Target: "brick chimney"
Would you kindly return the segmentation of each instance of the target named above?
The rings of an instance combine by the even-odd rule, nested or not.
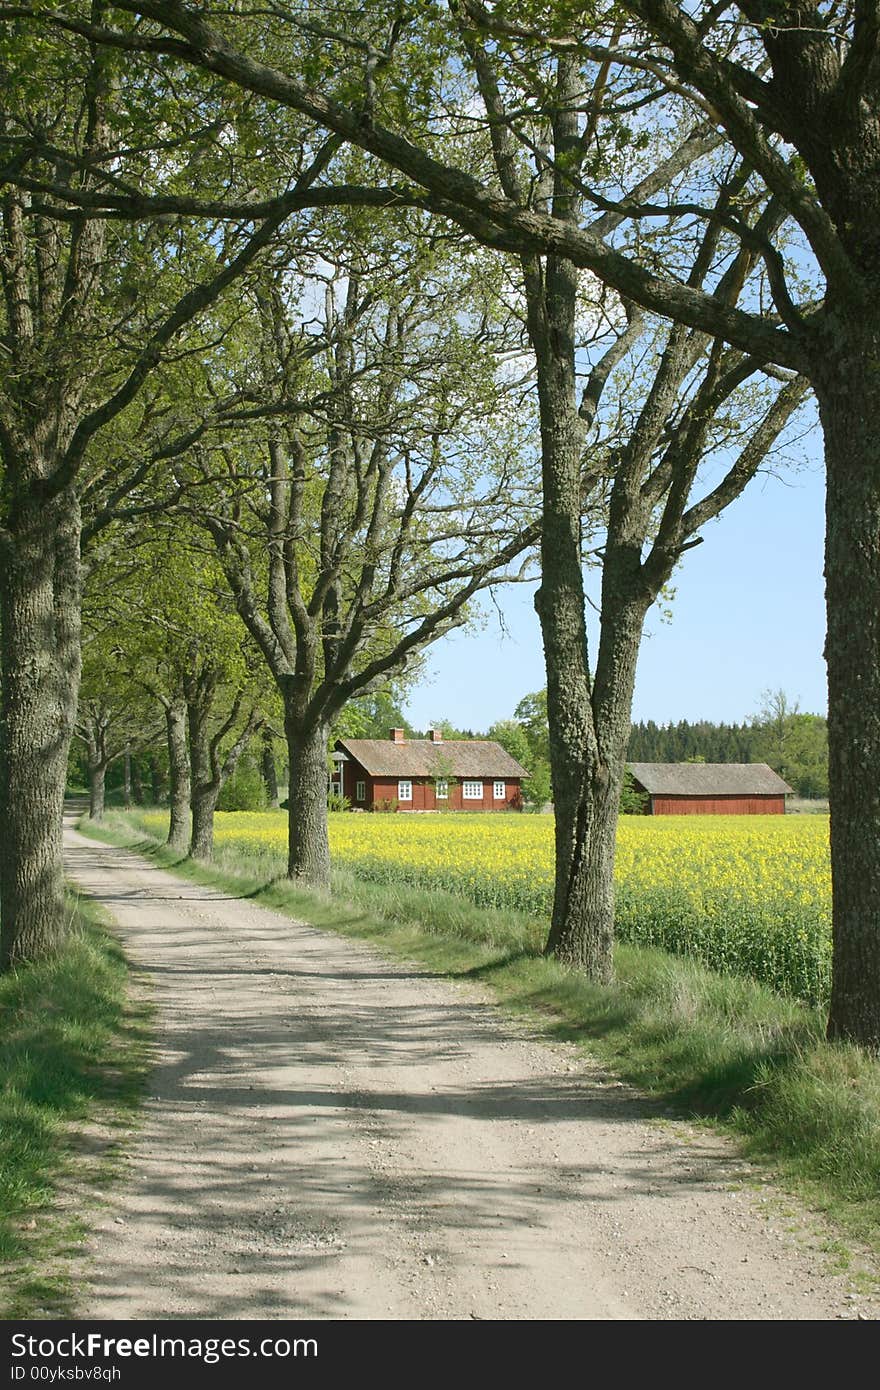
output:
[[[443,743],[443,737],[442,730],[434,728],[429,731],[430,741],[436,744]]]
[[[396,744],[401,744],[405,743],[405,731],[401,728],[393,728],[390,732],[390,739]]]

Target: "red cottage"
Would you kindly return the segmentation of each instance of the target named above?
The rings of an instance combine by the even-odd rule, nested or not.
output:
[[[441,732],[433,730],[427,740],[407,740],[402,729],[393,729],[389,740],[373,739],[338,739],[335,757],[338,770],[333,787],[347,798],[353,808],[366,810],[396,808],[401,811],[509,811],[522,809],[521,782],[528,772],[497,743],[486,741],[444,741]]]
[[[792,794],[792,789],[766,764],[652,763],[629,763],[628,767],[637,791],[647,793],[646,814],[660,815],[729,814],[784,814],[785,796]]]

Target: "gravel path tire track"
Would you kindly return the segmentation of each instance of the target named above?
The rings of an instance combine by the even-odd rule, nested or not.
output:
[[[98,844],[66,828],[66,853],[70,877],[114,915],[127,956],[144,976],[157,1008],[157,1054],[140,1129],[127,1142],[127,1172],[100,1213],[92,1244],[81,1318],[208,1319],[819,1319],[876,1316],[876,1303],[853,1295],[844,1276],[827,1274],[811,1221],[757,1185],[725,1140],[665,1119],[662,1107],[623,1086],[573,1048],[539,1041],[498,1011],[477,988],[451,984],[350,941],[157,869],[131,851]]]

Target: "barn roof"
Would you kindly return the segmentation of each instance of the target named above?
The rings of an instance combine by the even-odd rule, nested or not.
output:
[[[793,791],[766,763],[628,763],[628,767],[633,777],[651,795],[709,796],[728,795],[752,796],[767,795],[779,796]]]
[[[496,742],[473,740],[452,740],[439,742],[409,739],[401,743],[380,739],[339,739],[336,745],[359,762],[370,775],[401,777],[425,777],[522,778],[528,775],[523,766]]]

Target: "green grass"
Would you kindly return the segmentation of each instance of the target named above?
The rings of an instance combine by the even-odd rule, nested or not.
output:
[[[120,948],[109,935],[97,907],[72,894],[70,933],[64,948],[51,960],[26,966],[0,978],[0,1216],[0,1317],[70,1316],[74,1295],[68,1257],[80,1248],[85,1230],[77,1216],[63,1211],[89,1202],[89,1190],[108,1179],[114,1164],[113,1132],[132,1123],[147,1060],[146,1009],[127,1004],[128,968]],[[78,1193],[76,1200],[59,1201],[59,1190]]]
[[[824,1042],[824,1015],[819,1009],[783,997],[749,978],[719,975],[696,963],[647,948],[617,946],[615,985],[602,988],[539,954],[547,924],[512,912],[478,909],[456,894],[361,881],[348,871],[334,873],[334,897],[310,894],[223,849],[211,868],[191,864],[144,835],[133,818],[115,815],[98,831],[86,821],[81,828],[99,838],[131,845],[184,876],[243,895],[308,922],[368,942],[452,978],[478,980],[491,988],[504,1006],[527,1014],[547,1036],[577,1042],[626,1080],[663,1100],[673,1114],[706,1119],[737,1137],[746,1155],[772,1169],[778,1179],[839,1222],[847,1232],[880,1251],[880,1062],[853,1049]]]

